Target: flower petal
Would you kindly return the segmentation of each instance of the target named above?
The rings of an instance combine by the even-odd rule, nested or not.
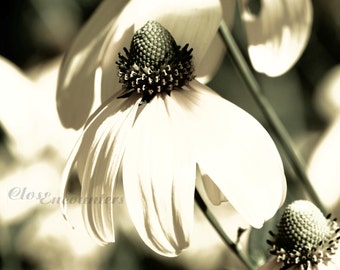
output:
[[[183,123],[179,118],[182,114],[178,113],[179,108],[168,95],[156,97],[144,107],[137,119],[127,145],[123,161],[123,183],[127,206],[132,220],[139,234],[145,243],[156,252],[165,256],[175,256],[188,246],[193,221],[194,199],[194,190],[196,170],[196,165],[192,158],[187,134],[181,132]]]
[[[340,183],[339,179],[340,171],[340,157],[339,153],[340,149],[340,116],[338,116],[330,125],[315,148],[309,161],[307,169],[312,184],[323,202],[328,209],[332,209],[332,211],[338,211],[334,214],[339,214],[339,197]]]
[[[160,23],[173,35],[177,44],[183,46],[188,43],[193,49],[193,57],[195,65],[198,68],[213,39],[216,35],[222,16],[222,9],[219,0],[185,0],[174,0],[170,1],[166,0],[138,0],[140,3],[138,16],[136,17],[135,30],[137,30],[143,26],[147,21],[152,20],[158,21]]]
[[[213,204],[218,205],[222,203],[227,201],[227,199],[221,191],[212,180],[208,175],[202,175],[201,173],[201,176],[204,188],[207,194],[209,199]]]
[[[180,94],[185,100],[188,105],[188,114],[191,113],[191,122],[198,124],[187,128],[196,130],[195,135],[197,162],[203,175],[207,175],[218,187],[228,200],[245,219],[254,227],[261,227],[264,221],[272,217],[282,203],[286,192],[286,185],[282,162],[278,152],[270,136],[260,124],[250,115],[235,105],[223,99],[206,86],[196,81],[192,81],[188,87],[187,91],[172,94],[172,98],[177,99]]]
[[[312,21],[312,5],[310,0],[303,0],[299,1],[291,0],[262,0],[260,10],[257,15],[250,9],[248,0],[242,0],[241,3],[242,18],[245,24],[246,31],[248,42],[248,51],[253,66],[258,72],[263,73],[273,77],[281,75],[289,70],[297,61],[305,48],[310,36]]]
[[[91,236],[101,244],[114,241],[113,213],[111,200],[113,197],[113,191],[124,150],[126,140],[128,133],[132,126],[140,100],[136,98],[124,99],[117,99],[113,97],[104,104],[93,117],[86,127],[85,130],[68,163],[63,185],[63,189],[62,197],[64,197],[69,179],[73,170],[77,167],[78,172],[81,184],[81,189],[82,211],[85,224]],[[65,215],[66,210],[66,201],[62,208]]]
[[[107,0],[100,5],[94,14],[81,31],[65,56],[60,71],[58,80],[57,97],[57,105],[59,116],[64,126],[78,129],[83,125],[90,113],[94,99],[94,88],[96,71],[103,57],[103,52],[106,48],[105,45],[111,40],[115,33],[117,25],[115,23],[119,17],[120,12],[128,2],[124,0]],[[114,72],[113,65],[113,58],[111,58],[111,64],[109,68],[110,72]],[[121,28],[128,29],[128,26],[122,24]],[[109,89],[117,89],[112,87],[117,86],[112,84]],[[120,43],[119,48],[123,47]]]

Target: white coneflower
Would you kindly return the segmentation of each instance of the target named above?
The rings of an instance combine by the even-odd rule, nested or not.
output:
[[[271,247],[270,251],[275,257],[270,261],[258,269],[261,270],[273,270],[277,269],[302,270],[338,269],[332,261],[332,257],[338,248],[340,236],[340,229],[335,219],[331,219],[330,216],[324,217],[320,210],[311,202],[303,200],[298,200],[287,206],[278,225],[278,234],[271,233],[275,240],[267,240]]]
[[[195,182],[197,173],[202,179],[207,193],[213,203],[218,204],[227,199],[250,224],[258,228],[262,226],[263,222],[273,216],[285,197],[286,185],[281,159],[271,138],[262,126],[249,114],[221,97],[209,88],[194,79],[194,67],[190,45],[179,46],[168,30],[156,21],[149,21],[133,35],[129,51],[125,47],[117,62],[119,71],[118,76],[122,86],[119,91],[113,91],[113,96],[102,105],[87,121],[82,135],[67,164],[63,190],[65,191],[72,173],[77,172],[81,185],[81,197],[88,198],[113,197],[115,185],[121,179],[124,189],[125,201],[132,220],[140,236],[147,245],[157,253],[167,256],[175,256],[188,247],[193,223]],[[92,201],[82,205],[83,217],[87,228],[91,235],[102,244],[114,241],[114,215],[112,205]],[[66,213],[66,200],[62,210]]]

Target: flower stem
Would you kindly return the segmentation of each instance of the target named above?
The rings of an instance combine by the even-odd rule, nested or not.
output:
[[[255,268],[248,257],[244,254],[242,252],[239,248],[229,237],[224,231],[217,220],[216,219],[214,215],[209,209],[200,195],[197,189],[195,189],[195,200],[197,204],[200,208],[205,216],[216,231],[225,243],[234,253],[247,267],[248,269],[252,270],[256,269]]]
[[[300,158],[295,151],[292,140],[290,136],[268,100],[262,91],[257,81],[251,71],[237,45],[225,22],[222,21],[219,28],[219,32],[229,52],[230,57],[241,75],[248,88],[263,114],[266,118],[282,147],[293,169],[308,193],[311,199],[320,209],[324,214],[328,213],[322,203],[311,184],[306,173],[305,167]]]

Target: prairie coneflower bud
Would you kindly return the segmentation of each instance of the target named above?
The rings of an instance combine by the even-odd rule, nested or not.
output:
[[[119,70],[119,80],[123,85],[123,94],[119,97],[128,97],[134,93],[138,93],[142,94],[142,101],[148,102],[158,93],[165,92],[169,94],[173,89],[182,87],[194,78],[193,72],[192,55],[192,49],[188,49],[188,43],[181,49],[176,43],[170,32],[163,27],[160,23],[153,21],[148,21],[141,29],[137,31],[133,37],[130,47],[130,52],[124,47],[125,56],[119,53],[119,60],[117,63]]]
[[[270,250],[271,254],[276,255],[276,263],[282,263],[282,269],[290,269],[290,268],[306,270],[309,269],[318,269],[317,264],[326,264],[331,260],[331,256],[334,255],[337,248],[340,236],[340,229],[335,219],[331,219],[330,216],[324,217],[320,210],[315,205],[308,201],[302,200],[298,200],[287,206],[277,227],[279,232],[276,234],[269,232],[275,239],[267,242],[273,247]]]

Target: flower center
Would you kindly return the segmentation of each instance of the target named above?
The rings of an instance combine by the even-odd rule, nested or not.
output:
[[[337,248],[340,236],[340,231],[339,227],[335,221],[324,217],[320,210],[315,205],[308,201],[298,200],[287,206],[277,227],[279,232],[275,235],[272,231],[271,234],[276,239],[267,242],[272,246],[271,253],[277,256],[277,260],[284,263],[283,269],[293,265],[299,265],[303,269],[309,269],[310,265],[315,265],[321,262],[326,262],[331,259],[329,256],[334,254]]]
[[[188,43],[182,48],[178,46],[170,33],[160,23],[153,21],[148,21],[142,28],[137,31],[133,37],[130,47],[130,51],[124,48],[125,55],[118,54],[120,60],[116,62],[119,70],[118,74],[120,83],[123,83],[123,93],[118,97],[123,98],[128,97],[134,93],[142,94],[142,102],[148,102],[158,93],[164,92],[168,94],[174,89],[178,89],[187,84],[194,78],[193,72],[194,70],[192,62],[192,49],[188,49]]]

